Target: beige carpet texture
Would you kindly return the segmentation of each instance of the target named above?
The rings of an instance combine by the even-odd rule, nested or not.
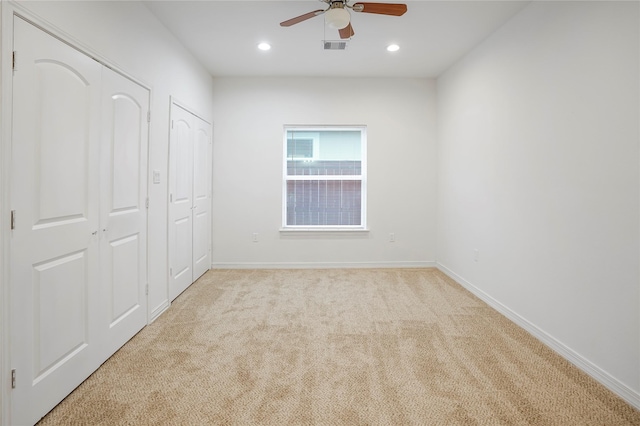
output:
[[[38,424],[44,425],[640,425],[639,412],[436,269],[334,269],[325,270],[210,270],[173,302],[171,308],[133,338]]]

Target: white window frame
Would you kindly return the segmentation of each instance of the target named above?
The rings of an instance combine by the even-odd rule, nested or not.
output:
[[[367,131],[366,125],[342,125],[320,126],[298,125],[285,125],[283,133],[283,154],[282,207],[282,224],[281,231],[326,232],[353,232],[368,231],[366,220],[367,216]],[[287,182],[291,180],[359,180],[361,183],[361,196],[360,225],[287,225]],[[360,132],[361,138],[361,175],[309,175],[287,176],[287,132],[296,130],[308,132],[314,132],[356,130]],[[314,161],[318,156],[318,151],[316,145],[317,141],[314,140]]]

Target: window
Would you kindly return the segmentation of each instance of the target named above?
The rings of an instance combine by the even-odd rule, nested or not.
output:
[[[365,229],[366,161],[366,128],[361,126],[337,127],[302,127],[285,126],[283,228],[291,229]]]

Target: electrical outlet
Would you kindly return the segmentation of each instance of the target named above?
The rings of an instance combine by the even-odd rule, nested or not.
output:
[[[474,262],[478,262],[479,260],[479,251],[478,249],[474,249],[473,252],[474,258],[473,256]]]
[[[390,233],[389,236],[389,242],[395,242],[395,233]]]
[[[252,241],[254,242],[258,242],[258,233],[253,233],[252,236]]]

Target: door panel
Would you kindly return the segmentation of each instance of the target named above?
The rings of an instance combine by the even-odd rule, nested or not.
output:
[[[87,160],[90,138],[87,139],[91,98],[87,96],[89,84],[77,70],[59,62],[41,58],[34,63],[34,69],[37,116],[37,133],[34,146],[38,169],[37,190],[39,201],[39,215],[37,225],[51,224],[71,219],[86,218],[88,189]],[[65,156],[60,156],[58,152],[66,152]]]
[[[191,226],[191,221],[189,217],[184,217],[175,221],[176,234],[175,247],[175,266],[173,272],[176,280],[184,280],[189,281],[192,279],[191,274],[191,235],[192,231]],[[185,278],[186,274],[189,278]]]
[[[111,266],[111,279],[109,283],[109,295],[111,308],[110,313],[110,321],[109,326],[114,327],[119,322],[130,316],[134,310],[139,308],[143,300],[140,296],[139,285],[139,280],[140,274],[138,262],[131,260],[139,258],[140,248],[139,234],[135,234],[109,242]]]
[[[87,285],[87,260],[86,251],[81,251],[50,260],[34,265],[33,271],[34,301],[34,370],[35,374],[34,383],[39,382],[76,353],[88,345],[87,309],[86,296],[88,292]]]
[[[195,132],[193,164],[193,174],[194,178],[193,191],[194,204],[193,213],[193,277],[194,281],[207,271],[211,264],[211,253],[210,249],[211,241],[211,172],[211,125],[194,116],[195,120]]]
[[[192,233],[193,227],[192,217],[193,213],[193,170],[192,166],[194,133],[194,116],[183,109],[172,103],[171,116],[172,125],[170,139],[170,181],[169,185],[170,197],[170,218],[169,241],[170,275],[170,283],[169,290],[170,300],[174,299],[188,287],[193,281],[193,249],[192,245],[193,239]]]
[[[111,149],[111,165],[110,170],[112,179],[111,186],[111,213],[124,210],[130,210],[140,208],[140,181],[145,172],[142,171],[140,162],[141,150],[146,143],[140,139],[147,133],[143,131],[147,121],[142,116],[147,116],[141,105],[130,95],[116,92],[118,85],[129,85],[133,84],[122,77],[114,76],[109,76],[113,80],[110,94],[106,86],[106,100],[109,110],[105,112],[107,121],[105,125],[109,127],[106,143]]]
[[[12,424],[32,424],[57,404],[98,366],[98,318],[87,314],[100,307],[97,290],[98,256],[99,192],[98,175],[89,171],[99,169],[99,136],[96,124],[99,117],[101,65],[72,48],[20,19],[15,17],[14,49],[18,52],[19,63],[14,75],[11,186],[11,207],[17,214],[11,238],[10,286],[11,294],[11,366],[16,370],[17,382],[12,394]]]
[[[193,120],[188,113],[181,111],[181,115],[187,115],[184,117],[175,117],[173,124],[175,134],[173,150],[175,157],[175,164],[174,175],[175,179],[174,200],[175,204],[192,204],[193,187],[192,165],[193,131]]]
[[[101,189],[101,258],[102,298],[108,308],[102,328],[106,336],[106,350],[102,355],[104,359],[110,356],[142,328],[146,325],[147,311],[146,296],[147,272],[147,211],[146,207],[147,177],[148,123],[149,91],[112,70],[103,67],[102,82],[102,94]]]

